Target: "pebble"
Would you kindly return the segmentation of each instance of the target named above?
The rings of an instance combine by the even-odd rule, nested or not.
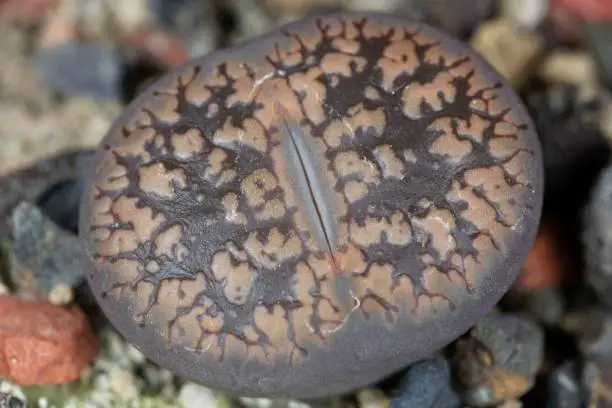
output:
[[[13,383],[20,385],[49,384],[61,384],[73,381],[79,378],[84,367],[90,363],[97,353],[98,341],[89,324],[86,316],[77,306],[59,307],[42,300],[26,300],[11,296],[0,296],[0,356],[0,375],[8,376]]]
[[[610,294],[612,290],[612,175],[612,165],[609,165],[600,175],[592,191],[590,200],[584,211],[583,223],[584,229],[582,237],[584,245],[584,255],[587,266],[586,273],[586,279],[593,289],[599,296],[600,301],[612,309],[612,298]]]
[[[25,108],[20,100],[2,102],[0,97],[0,141],[2,145],[0,152],[0,177],[24,167],[35,166],[49,157],[82,149],[90,148],[98,145],[101,138],[122,108],[117,101],[105,101],[82,98],[73,98],[57,103],[53,109],[32,113]],[[53,180],[56,175],[48,174],[45,179]],[[25,186],[21,184],[20,191]]]
[[[599,86],[599,81],[596,63],[590,53],[579,51],[559,50],[554,51],[545,58],[538,68],[538,77],[547,83],[554,84],[570,85],[578,88],[581,99],[595,97]]]
[[[238,399],[245,408],[316,408],[309,404],[304,402],[286,399],[279,398],[279,399],[255,398],[247,397],[242,397]]]
[[[206,54],[214,49],[218,43],[219,31],[214,19],[215,15],[215,10],[213,1],[209,0],[151,0],[149,6],[153,13],[155,20],[174,34],[178,36],[189,51],[189,55],[194,58]]]
[[[580,348],[583,355],[589,358],[598,359],[610,359],[612,356],[612,317],[608,311],[601,311],[591,310],[587,313],[583,313],[583,320],[581,330],[577,334]]]
[[[32,115],[51,109],[54,103],[52,92],[46,87],[38,71],[27,54],[28,43],[29,39],[26,34],[8,25],[0,24],[0,60],[2,64],[0,71],[0,102],[18,104],[21,109]],[[0,139],[5,143],[9,138],[0,134]]]
[[[119,81],[121,70],[120,66],[121,62],[117,54],[104,43],[90,43],[68,42],[43,50],[36,57],[36,62],[41,76],[48,87],[68,95],[85,95],[101,99],[118,99],[120,95],[119,90]]]
[[[27,408],[27,401],[20,388],[4,380],[0,380],[0,408]]]
[[[587,391],[587,404],[583,405],[589,408],[612,408],[612,365],[609,360],[599,360],[597,361],[590,361],[585,365],[583,377],[583,383]]]
[[[9,271],[12,282],[19,293],[26,293],[55,300],[51,303],[67,304],[71,302],[73,296],[66,291],[83,283],[84,276],[78,236],[59,227],[50,219],[44,215],[40,209],[27,201],[22,201],[15,209],[11,218],[12,232],[9,255],[10,259],[10,267]]]
[[[374,388],[366,388],[358,391],[356,397],[358,404],[360,408],[388,408],[390,403],[389,397],[385,394],[382,390]]]
[[[58,3],[58,0],[21,0],[17,1],[4,1],[0,2],[0,19],[7,21],[17,21],[22,23],[27,23],[34,24],[41,21],[44,17],[46,13]]]
[[[449,363],[442,357],[422,361],[412,365],[402,379],[397,394],[390,401],[389,408],[459,408],[461,405],[459,397],[453,388],[451,378],[451,372]]]
[[[147,361],[140,366],[138,370],[141,381],[142,388],[146,390],[147,393],[153,393],[169,400],[174,398],[178,392],[178,388],[173,374],[169,370],[164,369],[149,361]]]
[[[26,408],[25,402],[24,402],[13,396],[8,394],[0,393],[0,408]]]
[[[218,397],[215,392],[203,386],[192,383],[185,383],[180,390],[178,396],[178,402],[185,408],[219,408],[230,407],[229,401]]]
[[[522,402],[519,400],[515,399],[511,399],[503,402],[495,407],[496,408],[522,408],[523,406]]]
[[[48,297],[49,302],[55,305],[67,305],[73,302],[75,295],[74,289],[70,286],[64,283],[55,284],[49,293],[47,299]]]
[[[543,362],[544,344],[544,335],[541,328],[531,320],[518,315],[504,314],[490,314],[481,319],[465,338],[458,340],[456,344],[454,363],[464,401],[476,407],[486,407],[497,404],[509,399],[522,397],[534,384],[535,376]]]
[[[501,0],[501,13],[511,21],[518,30],[527,32],[536,30],[543,22],[548,15],[549,7],[549,0]]]
[[[587,298],[591,303],[571,311],[565,315],[560,327],[563,331],[573,336],[574,346],[577,350],[577,354],[590,358],[597,358],[612,351],[612,335],[612,321],[609,315],[609,310],[604,309],[602,305],[591,302],[594,301],[592,292],[587,292]]]
[[[548,393],[549,397],[546,408],[581,408],[583,405],[584,396],[578,373],[579,368],[577,362],[568,361],[554,370],[551,374],[548,380]]]
[[[600,129],[608,143],[612,144],[612,94],[604,93],[601,99],[602,103],[602,107],[601,114],[599,118],[599,125]]]
[[[561,8],[574,15],[584,20],[591,21],[612,20],[612,3],[608,0],[551,0],[553,6],[556,7]]]
[[[68,38],[74,40],[78,37],[90,41],[118,42],[124,37],[135,31],[151,25],[152,17],[149,8],[149,0],[132,0],[128,2],[121,0],[61,0],[57,7],[53,9],[47,22],[59,21],[73,31],[73,35]],[[43,42],[50,43],[47,38],[42,37]]]
[[[134,370],[142,366],[146,360],[143,354],[133,346],[128,343],[112,328],[105,326],[99,331],[98,336],[100,343],[100,352],[93,365],[96,370],[103,372],[109,372],[118,367],[124,369]]]
[[[578,17],[569,12],[564,8],[559,6],[555,0],[551,0],[548,15],[542,31],[546,37],[551,42],[549,44],[564,47],[581,45],[582,37],[582,27],[583,21]]]
[[[228,44],[233,44],[252,37],[263,34],[277,24],[274,20],[264,8],[260,0],[227,0],[228,5],[226,9],[233,18],[233,22],[234,28],[230,34],[228,40]],[[235,13],[233,11],[240,11]]]
[[[612,19],[611,21],[589,22],[583,25],[584,43],[585,47],[591,52],[596,63],[600,81],[605,86],[610,90],[612,89]]]
[[[108,24],[114,25],[122,35],[127,35],[128,33],[136,31],[144,27],[152,25],[153,17],[151,10],[151,0],[131,0],[127,2],[124,0],[108,0],[98,1],[100,9],[98,10],[86,3],[97,3],[95,2],[84,2],[81,0],[71,0],[84,9],[88,7],[91,9],[90,14],[92,20],[96,19],[109,22]],[[107,19],[100,19],[100,15],[104,15]],[[108,33],[108,28],[105,33]]]
[[[515,29],[509,20],[502,18],[497,18],[479,25],[470,42],[473,48],[478,52],[501,74],[516,88],[521,88],[531,77],[535,71],[534,69],[544,49],[544,41],[537,34],[524,32],[520,33]]]
[[[123,400],[128,401],[136,400],[140,394],[139,390],[136,384],[136,379],[134,374],[131,370],[119,369],[115,369],[108,374],[109,384],[109,389],[113,391],[115,394],[120,395]]]
[[[386,11],[393,10],[410,16],[414,18],[423,18],[422,4],[421,6],[422,0],[379,0],[375,2],[371,0],[346,0],[342,2],[346,5],[347,9],[358,11]]]

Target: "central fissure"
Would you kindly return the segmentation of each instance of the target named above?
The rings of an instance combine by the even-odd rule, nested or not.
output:
[[[333,214],[333,205],[325,177],[324,171],[315,153],[302,133],[297,121],[289,116],[287,111],[277,103],[277,109],[280,119],[279,130],[281,141],[288,159],[288,166],[292,171],[299,195],[303,200],[304,208],[318,242],[321,247],[326,247],[332,257],[337,244],[338,234]]]

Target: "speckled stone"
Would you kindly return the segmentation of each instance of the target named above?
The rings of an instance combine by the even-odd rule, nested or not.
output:
[[[464,401],[475,407],[489,407],[511,399],[521,397],[534,385],[535,377],[543,362],[544,344],[544,335],[542,329],[534,322],[527,318],[518,315],[502,314],[490,314],[479,321],[466,338],[462,338],[457,342],[454,363],[456,367],[456,375],[461,385],[461,393]]]
[[[147,357],[178,374],[210,387],[251,396],[313,398],[337,394],[370,384],[441,348],[464,332],[498,301],[515,277],[535,235],[541,207],[542,179],[540,150],[530,119],[516,94],[490,66],[464,44],[429,26],[406,17],[372,13],[346,13],[310,17],[233,48],[217,51],[169,73],[134,100],[107,134],[92,163],[81,214],[81,232],[87,261],[89,282],[107,316],[128,340],[138,345]]]

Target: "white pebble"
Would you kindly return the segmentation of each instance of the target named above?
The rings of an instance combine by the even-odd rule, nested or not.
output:
[[[548,12],[549,4],[549,0],[504,0],[502,4],[502,13],[510,19],[518,29],[528,31],[533,31],[540,25],[545,18]]]
[[[213,391],[203,386],[192,383],[186,383],[181,389],[179,393],[178,400],[185,408],[216,408],[218,405]]]

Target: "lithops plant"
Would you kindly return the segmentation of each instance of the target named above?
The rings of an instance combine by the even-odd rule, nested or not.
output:
[[[402,17],[370,13],[346,13],[309,17],[242,44],[201,57],[165,75],[131,103],[106,136],[95,157],[82,206],[80,229],[89,266],[88,279],[104,311],[121,333],[152,360],[180,375],[209,386],[238,394],[310,398],[342,393],[374,382],[416,360],[435,352],[463,333],[498,301],[515,277],[531,245],[539,219],[543,187],[540,149],[530,119],[517,96],[495,71],[465,45],[424,24]]]

